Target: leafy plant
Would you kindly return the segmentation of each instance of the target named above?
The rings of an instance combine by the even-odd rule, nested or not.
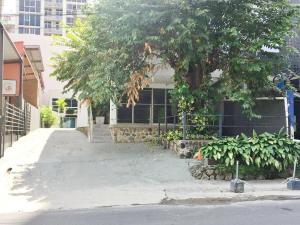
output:
[[[40,115],[42,123],[45,128],[49,128],[55,124],[56,124],[57,120],[57,117],[50,106],[46,106],[42,107],[42,108],[40,112]]]
[[[67,104],[64,98],[60,98],[56,100],[56,103],[58,107],[59,117],[60,122],[59,125],[60,123],[60,128],[63,128],[63,116],[60,114],[64,113],[66,108]]]
[[[228,166],[233,166],[236,160],[240,161],[241,164],[246,165],[254,165],[263,168],[276,168],[279,172],[291,165],[300,155],[300,145],[287,137],[282,131],[276,134],[265,133],[258,135],[254,131],[252,137],[248,137],[243,134],[239,136],[220,139],[214,138],[214,140],[205,146],[202,147],[202,153],[204,157],[210,158],[215,160],[219,163]]]
[[[183,137],[183,135],[181,131],[177,130],[173,131],[168,131],[166,135],[166,139],[169,141],[177,140],[181,140]]]
[[[57,99],[55,103],[57,104],[58,108],[58,112],[60,113],[64,113],[64,112],[66,108],[67,104],[64,98],[61,98]]]

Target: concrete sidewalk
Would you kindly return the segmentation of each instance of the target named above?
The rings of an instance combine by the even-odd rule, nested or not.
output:
[[[22,138],[10,148],[6,150],[4,159],[0,159],[0,213],[46,210],[74,209],[91,208],[106,206],[119,206],[141,204],[197,204],[221,201],[231,201],[265,199],[279,199],[300,198],[300,191],[287,191],[285,180],[247,182],[245,194],[235,194],[229,192],[229,182],[223,181],[199,181],[190,176],[188,169],[189,160],[180,159],[172,152],[142,144],[89,143],[84,135],[72,129],[39,129]],[[6,169],[12,167],[12,172],[7,174]]]

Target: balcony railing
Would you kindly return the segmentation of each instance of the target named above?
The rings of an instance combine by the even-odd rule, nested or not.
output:
[[[45,1],[45,8],[61,8],[62,10],[63,6],[63,3],[59,3],[55,1],[53,1],[49,2],[51,1]]]
[[[45,21],[59,21],[63,20],[63,16],[62,15],[48,14],[49,15],[45,15]]]
[[[45,34],[56,34],[61,35],[63,33],[62,28],[56,29],[58,28],[45,28],[44,31]]]

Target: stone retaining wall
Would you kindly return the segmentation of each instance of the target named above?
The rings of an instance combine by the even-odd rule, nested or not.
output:
[[[89,131],[89,127],[79,127],[75,129],[81,132],[87,136],[88,136]]]
[[[210,164],[203,162],[205,161],[198,161],[200,162],[196,162],[195,165],[191,166],[189,169],[190,172],[193,177],[200,180],[225,180],[229,181],[233,179],[233,174],[231,173],[225,173],[219,170],[217,166],[215,165],[208,165]]]
[[[199,149],[202,146],[208,143],[210,141],[204,140],[176,140],[167,143],[167,148],[177,153],[180,157],[181,158],[191,158],[193,157],[193,153],[195,149]]]
[[[110,129],[113,139],[115,143],[135,143],[150,142],[154,140],[154,139],[158,137],[158,126],[154,125],[144,124],[118,124],[116,125],[112,125],[111,124]]]

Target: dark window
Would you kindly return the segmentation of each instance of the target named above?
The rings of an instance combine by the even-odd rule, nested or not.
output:
[[[46,8],[45,11],[45,15],[51,15],[52,14],[52,10],[50,8]]]
[[[51,28],[51,21],[45,21],[45,28]]]
[[[170,94],[168,94],[168,90],[162,89],[151,89],[147,88],[140,92],[139,99],[138,103],[134,107],[126,108],[127,100],[127,96],[123,96],[121,101],[123,106],[119,108],[117,112],[118,123],[132,123],[132,113],[133,117],[134,123],[150,123],[151,119],[152,93],[153,90],[153,114],[152,116],[154,124],[159,122],[164,123],[165,121],[165,115],[167,115],[167,119],[168,123],[173,123],[174,118],[171,116],[176,114],[175,110],[170,103]],[[167,96],[167,105],[164,104]]]
[[[72,107],[78,107],[78,103],[76,99],[73,99],[72,102]]]
[[[38,35],[40,35],[40,29],[38,28],[35,29],[35,34]]]
[[[70,99],[65,99],[65,101],[67,105],[67,107],[71,107],[72,103],[72,100]]]
[[[19,25],[24,25],[24,14],[20,14],[19,19]]]
[[[22,34],[24,33],[24,28],[23,27],[19,27],[19,33]]]
[[[63,12],[63,10],[61,9],[56,9],[56,15],[58,16],[62,16]]]
[[[152,90],[154,91],[154,104],[165,104],[165,90],[163,89],[156,89]]]
[[[165,107],[162,105],[154,105],[153,112],[153,122],[156,123],[160,122],[163,123],[165,122]]]
[[[24,0],[20,0],[19,3],[19,11],[24,11]]]
[[[41,12],[41,3],[42,2],[38,1],[36,3],[36,12]]]
[[[149,123],[150,121],[150,110],[151,106],[150,104],[148,105],[138,105],[138,104],[134,106],[134,123]]]
[[[58,98],[52,98],[52,110],[58,112],[58,107],[56,103],[56,100],[57,102]]]
[[[119,107],[117,113],[117,118],[118,118],[117,122],[120,123],[132,123],[132,107],[127,108],[126,105],[127,104],[121,104],[123,105]]]
[[[151,104],[151,100],[152,90],[150,89],[146,89],[142,90],[139,94],[139,99],[138,104]]]
[[[73,25],[74,23],[74,19],[69,17],[66,18],[66,23],[69,25]]]

